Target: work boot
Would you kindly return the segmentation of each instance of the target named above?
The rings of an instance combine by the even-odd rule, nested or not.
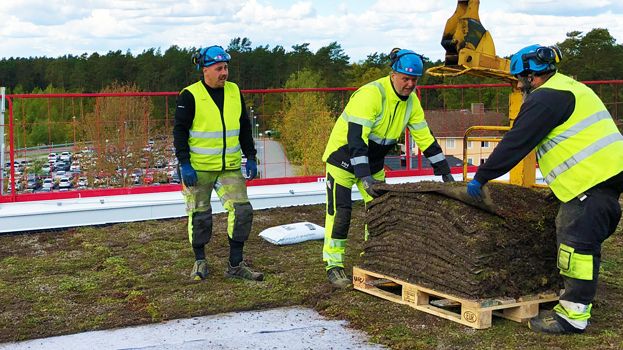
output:
[[[340,288],[346,288],[351,287],[352,281],[346,274],[343,267],[338,267],[331,268],[327,272],[327,276],[330,283],[334,286]]]
[[[238,266],[232,267],[228,262],[228,268],[225,273],[225,277],[231,278],[235,278],[251,280],[258,281],[263,281],[264,277],[263,273],[254,271],[249,268],[243,260]]]
[[[554,334],[562,334],[583,333],[585,329],[579,329],[573,326],[555,312],[550,310],[540,312],[538,316],[530,319],[528,323],[529,329],[538,332]]]
[[[190,277],[197,281],[202,280],[206,278],[208,274],[208,269],[206,260],[202,259],[195,261],[193,268],[191,272]]]

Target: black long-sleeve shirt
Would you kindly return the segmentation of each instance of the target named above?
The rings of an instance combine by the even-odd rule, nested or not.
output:
[[[174,127],[173,132],[175,152],[177,158],[180,164],[186,163],[190,162],[190,150],[188,142],[189,136],[189,132],[193,122],[195,113],[195,101],[194,97],[190,91],[185,90],[177,97]],[[246,109],[245,103],[241,93],[240,97],[241,103],[240,128],[239,141],[243,154],[249,159],[255,159],[257,153],[252,136],[252,127]],[[218,88],[214,89],[210,87],[203,81],[201,81],[209,94],[222,114],[224,102],[224,88]]]
[[[494,179],[508,172],[530,152],[556,127],[567,121],[575,109],[575,97],[571,92],[545,88],[541,88],[529,94],[523,104],[512,128],[505,135],[486,162],[479,167],[474,179],[483,185],[490,180]],[[623,172],[595,186],[616,188],[619,192],[623,191]]]
[[[528,154],[556,127],[568,120],[575,108],[575,97],[571,92],[545,88],[541,88],[528,95],[521,108],[513,126],[506,134],[491,154],[486,162],[479,167],[474,179],[483,184],[508,172]]]

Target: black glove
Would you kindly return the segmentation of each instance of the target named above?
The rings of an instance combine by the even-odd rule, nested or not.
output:
[[[442,175],[442,178],[443,182],[453,182],[455,181],[451,173],[446,174]]]
[[[376,191],[372,188],[374,184],[382,183],[383,182],[375,179],[371,176],[366,176],[362,178],[361,179],[365,192],[373,198],[377,198],[383,194],[377,191]]]

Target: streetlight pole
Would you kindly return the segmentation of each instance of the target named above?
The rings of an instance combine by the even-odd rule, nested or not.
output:
[[[250,107],[250,115],[252,123],[252,137],[255,139],[257,139],[257,134],[256,121],[256,117],[254,114],[254,112],[253,107]]]
[[[76,139],[76,117],[74,116],[72,116],[73,122],[72,121],[73,127],[73,142],[74,152],[77,152]]]

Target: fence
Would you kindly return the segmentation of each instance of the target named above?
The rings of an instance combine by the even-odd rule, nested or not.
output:
[[[176,92],[121,92],[117,93],[59,94],[15,94],[6,96],[8,113],[0,125],[3,136],[1,189],[0,202],[8,202],[171,191],[180,190],[172,139]],[[260,178],[249,183],[253,185],[314,181],[324,176],[323,169],[306,167],[305,155],[297,154],[291,146],[292,136],[286,140],[284,132],[309,138],[309,142],[326,143],[327,132],[308,132],[309,124],[302,123],[283,131],[284,121],[294,115],[296,121],[313,121],[324,112],[331,115],[331,123],[341,112],[354,88],[310,88],[296,89],[243,90],[258,150]],[[468,84],[463,85],[434,85],[417,87],[421,102],[426,112],[427,120],[453,167],[462,166],[462,137],[465,130],[472,125],[507,125],[509,84]],[[432,170],[406,132],[401,142],[403,147],[386,158],[387,177],[432,174]],[[586,81],[600,96],[618,122],[623,118],[621,81]],[[481,144],[472,146],[471,166],[481,163],[493,149],[492,145]],[[322,128],[330,131],[331,125]]]

